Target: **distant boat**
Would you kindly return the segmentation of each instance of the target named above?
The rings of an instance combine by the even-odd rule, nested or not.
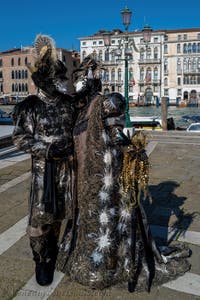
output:
[[[187,107],[188,105],[187,101],[181,100],[178,105],[180,107]]]
[[[142,117],[144,116],[131,116],[130,119],[133,127],[137,130],[151,130],[162,131],[162,121],[160,117],[156,116]],[[173,118],[171,118],[171,117],[167,119],[167,130],[175,130],[175,126]]]

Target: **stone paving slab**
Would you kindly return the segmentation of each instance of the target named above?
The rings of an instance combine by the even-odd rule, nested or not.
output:
[[[0,185],[4,184],[21,175],[26,172],[30,171],[31,167],[31,160],[29,159],[24,161],[14,164],[16,165],[11,166],[1,169],[0,170]]]

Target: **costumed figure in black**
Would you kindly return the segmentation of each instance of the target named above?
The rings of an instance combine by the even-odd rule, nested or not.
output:
[[[74,116],[74,109],[72,103],[72,99],[67,93],[67,79],[66,74],[67,70],[64,64],[57,58],[55,45],[53,39],[45,35],[38,35],[35,40],[34,48],[37,56],[35,65],[29,67],[32,74],[32,79],[39,90],[38,95],[29,96],[23,101],[16,105],[13,115],[15,126],[13,134],[13,141],[17,148],[31,154],[32,160],[32,175],[30,196],[29,203],[29,218],[27,232],[30,238],[30,243],[36,265],[35,269],[37,282],[41,285],[46,285],[52,283],[58,249],[57,245],[61,222],[65,216],[65,205],[66,199],[70,198],[70,190],[72,175],[71,159],[73,152],[73,141],[72,132]]]
[[[144,139],[141,135],[128,138],[123,133],[125,101],[121,94],[113,93],[105,95],[101,95],[100,65],[89,56],[85,58],[76,73],[77,77],[76,86],[82,88],[74,95],[87,104],[81,108],[73,130],[76,161],[76,192],[73,196],[73,205],[69,206],[67,226],[60,245],[57,263],[57,268],[69,275],[71,279],[95,289],[102,289],[113,285],[128,286],[129,291],[149,289],[152,284],[159,285],[182,274],[190,268],[189,264],[184,257],[188,257],[188,250],[183,246],[170,248],[166,247],[163,253],[157,248],[150,231],[146,216],[141,203],[141,199],[148,184],[149,161],[145,151]]]

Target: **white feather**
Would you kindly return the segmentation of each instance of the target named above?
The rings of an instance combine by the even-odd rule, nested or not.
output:
[[[99,264],[101,263],[103,259],[103,255],[100,253],[96,251],[93,251],[92,255],[91,256],[92,260],[93,258],[94,263],[98,265]]]
[[[112,171],[106,171],[103,178],[104,187],[105,189],[109,189],[113,184],[113,180]]]
[[[100,223],[103,225],[106,225],[108,223],[109,219],[109,217],[106,211],[102,211],[100,214],[99,219],[100,219]]]
[[[106,165],[110,166],[112,162],[112,157],[111,152],[107,150],[104,155],[104,161]]]
[[[109,230],[107,227],[106,232],[106,233],[101,232],[101,233],[98,239],[97,240],[98,245],[97,249],[100,251],[105,251],[109,248],[111,244],[111,240],[109,236]]]
[[[103,190],[99,192],[99,197],[101,202],[104,203],[108,201],[109,199],[109,195],[105,190],[104,192]]]

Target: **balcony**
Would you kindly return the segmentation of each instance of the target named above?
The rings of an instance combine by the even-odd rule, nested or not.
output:
[[[123,80],[102,80],[102,84],[105,85],[123,85]]]
[[[139,59],[138,63],[141,65],[142,64],[161,64],[161,59],[155,58],[151,59]]]
[[[200,75],[200,69],[195,69],[197,70],[183,70],[183,74],[192,75]]]

